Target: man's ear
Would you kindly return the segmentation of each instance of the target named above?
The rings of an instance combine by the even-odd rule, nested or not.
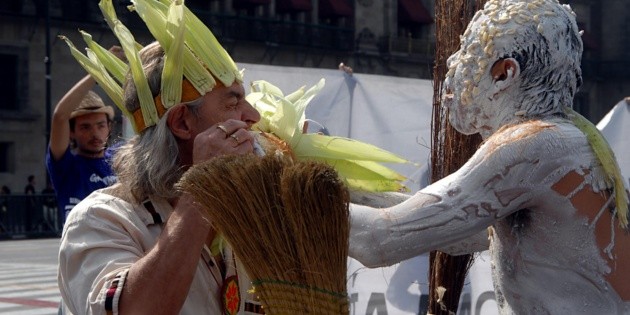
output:
[[[190,114],[187,106],[183,104],[178,104],[171,108],[167,113],[167,125],[176,138],[187,140],[191,138],[191,124],[189,120]]]
[[[492,76],[493,86],[493,95],[507,88],[513,84],[517,80],[520,75],[520,66],[518,62],[513,58],[505,58],[499,60],[494,63],[490,71]]]

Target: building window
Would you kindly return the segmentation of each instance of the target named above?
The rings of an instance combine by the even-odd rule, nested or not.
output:
[[[326,24],[334,26],[343,27],[350,27],[353,25],[352,21],[352,17],[354,14],[354,10],[350,1],[346,0],[320,0],[318,3],[318,17],[321,24]]]
[[[14,144],[11,142],[0,142],[0,173],[13,173],[15,166],[15,161]]]
[[[232,4],[234,9],[238,14],[253,17],[264,17],[269,16],[268,7],[272,0],[233,0]]]
[[[424,28],[425,25],[429,25],[433,23],[433,18],[430,12],[426,9],[421,0],[398,0],[397,15],[398,19],[399,37],[414,38],[420,38],[424,37],[425,33],[428,28]]]
[[[312,22],[310,14],[306,14],[311,12],[313,8],[310,0],[276,0],[276,13],[280,18],[281,20],[288,21],[292,21],[300,23],[308,23]]]
[[[19,109],[19,95],[18,95],[20,78],[19,73],[19,56],[16,54],[0,53],[0,68],[3,69],[0,78],[0,95],[2,95],[2,101],[0,101],[0,110],[5,110],[14,111]]]

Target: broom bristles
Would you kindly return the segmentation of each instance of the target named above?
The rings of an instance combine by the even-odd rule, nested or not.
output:
[[[207,209],[208,216],[216,230],[224,236],[256,285],[256,290],[267,314],[293,314],[297,313],[342,314],[349,312],[345,295],[349,228],[348,193],[333,168],[323,163],[309,162],[293,162],[287,158],[270,155],[261,158],[252,155],[220,157],[190,168],[180,181],[179,188],[189,193]]]

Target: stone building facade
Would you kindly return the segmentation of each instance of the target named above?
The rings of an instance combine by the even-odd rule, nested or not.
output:
[[[336,68],[342,62],[360,73],[431,79],[433,66],[434,28],[433,0],[186,0],[187,4],[213,31],[219,40],[237,62],[317,68]],[[85,30],[106,48],[117,42],[101,17],[96,0],[2,0],[0,4],[0,90],[2,97],[0,104],[0,185],[7,185],[16,193],[21,193],[29,175],[36,175],[39,190],[44,189],[46,178],[44,160],[51,113],[56,103],[71,86],[85,74],[71,56],[67,47],[57,35],[66,35],[80,47],[84,47],[78,29]],[[596,123],[616,102],[630,94],[630,11],[625,0],[564,0],[572,5],[585,32],[584,39],[586,49],[583,61],[585,83],[576,99],[575,107]],[[150,38],[139,18],[126,10],[128,0],[112,0],[120,17],[137,37],[138,43],[147,44]],[[119,116],[116,129],[120,130],[121,121]]]

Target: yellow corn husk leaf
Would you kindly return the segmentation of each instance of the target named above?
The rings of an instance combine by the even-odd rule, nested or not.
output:
[[[305,92],[305,86],[303,86],[299,88],[299,89],[292,93],[284,97],[286,98],[288,102],[294,103],[304,96]]]
[[[197,18],[186,6],[184,9],[184,19],[187,30],[185,33],[185,43],[196,53],[198,58],[205,64],[207,69],[226,86],[230,86],[236,81],[242,83],[242,76],[236,65],[230,56],[221,45],[213,34],[204,23]],[[173,0],[163,0],[164,3],[169,3]]]
[[[144,122],[146,126],[150,126],[156,124],[159,119],[158,115],[150,88],[144,72],[134,38],[130,31],[117,19],[111,0],[101,0],[99,5],[104,16],[108,24],[113,25],[113,31],[120,43],[127,59],[134,83],[136,87],[139,99]]]
[[[115,25],[114,21],[117,20],[116,15],[115,9],[112,3],[112,0],[101,0],[99,3],[99,7],[108,26],[112,31],[115,27]]]
[[[600,162],[606,174],[613,185],[616,205],[617,216],[620,222],[620,225],[624,228],[628,226],[628,196],[626,193],[620,169],[616,159],[615,155],[610,146],[596,126],[587,119],[569,107],[565,107],[565,112],[572,121],[576,127],[584,133],[595,155]]]
[[[345,176],[350,179],[373,180],[394,179],[404,181],[406,178],[393,170],[383,165],[373,161],[351,160],[334,160],[328,159],[327,161],[332,165],[336,165],[336,168],[342,169]],[[310,158],[316,160],[316,158]]]
[[[80,30],[80,32],[85,42],[92,52],[93,51],[105,67],[110,74],[121,84],[125,83],[125,78],[126,74],[129,69],[126,63],[124,62],[108,50],[103,47],[97,43],[93,40],[90,34],[84,31]]]
[[[154,0],[132,0],[133,8],[145,23],[152,34],[160,44],[165,51],[169,49],[173,40],[174,39],[165,32],[168,12],[169,7],[164,4]],[[211,90],[217,84],[211,74],[207,71],[203,65],[187,46],[184,45],[182,54],[183,74],[186,78],[196,89],[202,96]]]
[[[257,103],[258,102],[265,96],[263,93],[259,92],[251,92],[245,96],[246,101],[251,104]],[[265,109],[261,110],[264,112],[274,111],[275,107],[276,106],[268,106],[265,104],[260,103],[262,104]]]
[[[312,156],[330,159],[339,159],[358,160],[393,163],[404,163],[408,162],[406,159],[373,145],[360,141],[342,137],[331,136],[327,136],[319,134],[301,134],[300,141],[294,148],[294,153],[298,156]]]
[[[394,154],[379,148],[373,145],[346,138],[329,136],[318,134],[303,134],[302,130],[305,119],[305,110],[308,104],[323,87],[325,82],[322,78],[316,85],[304,92],[303,87],[285,97],[280,89],[265,81],[257,81],[252,84],[252,92],[246,99],[261,113],[261,120],[252,128],[274,135],[282,140],[290,147],[293,155],[300,160],[308,159],[328,163],[336,169],[342,179],[352,188],[373,191],[409,191],[402,183],[406,178],[398,173],[378,163],[408,163],[408,161]]]
[[[252,90],[257,91],[264,94],[264,97],[257,102],[261,106],[256,107],[261,111],[261,116],[267,117],[268,122],[264,122],[269,130],[274,129],[273,133],[288,143],[291,147],[295,147],[300,141],[305,118],[305,108],[312,99],[324,86],[325,80],[321,79],[317,84],[304,93],[304,86],[292,93],[288,97],[284,97],[282,91],[270,83],[265,81],[257,81],[252,84]]]
[[[284,93],[277,87],[273,85],[266,81],[260,80],[256,81],[255,81],[251,84],[253,89],[261,93],[281,98],[284,97]]]
[[[277,106],[276,111],[269,121],[270,127],[276,135],[288,143],[292,148],[298,142],[301,136],[301,130],[296,130],[299,126],[299,118],[294,106],[284,98],[275,99]]]
[[[125,26],[119,21],[115,21],[116,25],[114,31],[123,48],[128,61],[134,83],[136,87],[144,120],[146,126],[150,126],[156,124],[159,119],[151,91],[142,66],[138,51],[135,48],[133,36]]]
[[[258,123],[265,123],[268,125],[276,113],[278,106],[278,99],[270,95],[259,92],[252,92],[246,96],[246,100],[251,104],[257,103],[257,109],[261,115],[265,117],[265,119],[261,119]],[[260,129],[263,130],[268,130],[266,129]]]
[[[350,186],[364,190],[373,191],[392,191],[407,192],[410,190],[405,186],[401,182],[407,179],[398,173],[387,167],[372,161],[362,161],[334,159],[325,159],[314,157],[308,157],[308,159],[327,163],[335,168],[339,174],[340,178],[346,182]]]
[[[345,179],[345,181],[348,186],[358,190],[377,192],[389,192],[393,191],[400,192],[410,192],[409,188],[402,184],[398,182],[390,180],[369,180]]]
[[[95,80],[104,90],[112,100],[121,110],[124,108],[122,98],[123,92],[121,87],[116,83],[114,79],[105,72],[102,72],[100,66],[93,60],[81,53],[67,37],[63,36],[59,36],[60,39],[64,40],[69,47],[72,55],[77,61]]]
[[[181,58],[183,52],[184,44],[183,36],[185,29],[183,22],[183,6],[181,1],[173,1],[169,8],[166,29],[166,33],[173,39],[165,54],[161,83],[161,94],[162,102],[165,108],[169,108],[181,102],[182,93],[183,65]]]
[[[300,120],[299,125],[299,129],[302,129],[305,118],[305,111],[307,106],[310,102],[316,95],[325,85],[325,81],[323,78],[318,81],[318,83],[309,89],[298,99],[296,101],[292,102],[287,98],[289,102],[294,104],[295,109],[296,113]]]

